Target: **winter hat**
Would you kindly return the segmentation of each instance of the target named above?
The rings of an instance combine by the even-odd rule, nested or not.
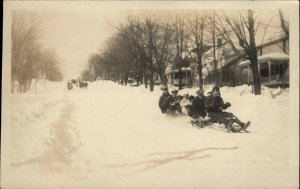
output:
[[[173,94],[178,94],[178,90],[176,89],[175,89],[170,92]]]
[[[168,91],[168,87],[164,85],[163,85],[159,88],[163,91]]]
[[[194,100],[195,100],[195,98],[192,94],[190,97],[189,95],[189,101]]]
[[[202,89],[200,89],[196,91],[196,94],[200,95],[201,93],[203,95],[204,94],[204,90]]]
[[[213,91],[208,92],[208,94],[210,94],[214,91],[216,91],[220,94],[219,95],[222,95],[220,93],[220,89],[219,86],[214,86],[212,90]]]

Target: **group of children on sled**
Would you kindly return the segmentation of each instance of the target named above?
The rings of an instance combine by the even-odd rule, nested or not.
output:
[[[208,97],[204,95],[204,90],[200,89],[196,92],[196,96],[185,94],[182,96],[178,95],[178,90],[172,90],[170,94],[167,86],[162,86],[161,89],[163,93],[159,100],[159,107],[162,113],[175,116],[178,115],[189,115],[192,119],[191,124],[201,127],[204,127],[207,122],[213,122],[223,124],[228,131],[235,131],[231,124],[235,123],[239,125],[239,130],[245,130],[250,124],[250,120],[246,123],[240,121],[233,113],[223,111],[232,105],[228,102],[224,103],[224,102],[221,96],[220,89],[218,86],[214,86],[211,92],[208,93]]]

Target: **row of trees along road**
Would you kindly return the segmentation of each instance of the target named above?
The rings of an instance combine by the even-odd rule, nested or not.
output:
[[[63,78],[59,68],[58,63],[57,57],[54,50],[44,48],[40,42],[41,34],[41,30],[40,25],[41,21],[39,17],[35,14],[31,12],[25,11],[13,11],[12,14],[11,37],[11,82],[12,80],[11,91],[14,92],[15,90],[15,81],[18,81],[19,86],[17,91],[20,93],[25,92],[29,90],[31,85],[32,79],[35,79],[35,86],[40,78],[47,79],[53,81],[61,81]]]
[[[267,27],[269,23],[273,18],[266,23],[262,23],[263,14],[257,13],[252,10],[227,11],[223,10],[218,10],[160,11],[152,11],[148,12],[144,10],[143,11],[126,17],[126,21],[116,26],[117,31],[107,42],[101,52],[91,55],[89,61],[89,68],[84,73],[90,72],[95,77],[108,77],[113,80],[117,80],[131,73],[138,75],[142,78],[142,82],[147,89],[150,83],[150,91],[154,91],[154,85],[153,76],[154,72],[158,73],[161,79],[162,83],[167,84],[167,79],[164,72],[167,65],[171,64],[181,72],[181,68],[186,64],[192,52],[196,54],[196,61],[198,65],[199,83],[199,88],[203,88],[202,73],[203,61],[209,49],[212,53],[212,58],[214,66],[215,84],[219,86],[219,81],[217,72],[218,64],[217,55],[219,50],[218,46],[226,44],[229,49],[225,50],[233,52],[239,56],[243,54],[246,58],[250,60],[253,74],[253,79],[254,93],[257,95],[261,94],[261,86],[258,71],[256,43],[256,36],[262,33],[258,31],[262,30],[264,36],[267,31]],[[274,12],[274,16],[281,20],[282,29],[288,33],[288,24],[283,15],[281,10]],[[179,81],[179,89],[181,89],[181,81],[180,76]]]

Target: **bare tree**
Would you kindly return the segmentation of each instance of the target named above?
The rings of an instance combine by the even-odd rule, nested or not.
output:
[[[149,67],[149,73],[150,87],[150,91],[153,91],[154,89],[154,84],[153,77],[154,73],[153,66],[153,59],[154,55],[153,51],[154,47],[154,39],[156,36],[158,29],[158,28],[157,24],[153,21],[151,17],[147,17],[145,20],[145,28],[144,32],[146,36],[147,42],[146,41],[147,47],[147,52],[148,58],[147,56]]]
[[[158,64],[159,72],[161,80],[164,85],[167,85],[167,79],[164,73],[166,66],[167,63],[171,61],[171,57],[172,45],[171,46],[172,38],[172,31],[170,23],[167,21],[160,24],[158,32],[153,41],[153,49],[155,56],[156,63]]]
[[[170,52],[172,40],[172,30],[168,21],[163,22],[159,19],[152,16],[150,11],[150,14],[139,13],[139,14],[128,16],[126,22],[116,27],[118,32],[108,41],[105,49],[101,53],[101,65],[105,65],[106,69],[114,73],[120,78],[129,73],[133,73],[140,78],[141,72],[144,78],[141,82],[144,81],[145,87],[148,88],[148,79],[150,83],[150,91],[154,91],[154,82],[153,78],[154,72],[159,73],[162,82],[166,84],[166,79],[164,74],[166,63],[170,62],[172,52]],[[112,69],[108,69],[109,66]]]
[[[196,47],[196,51],[198,67],[199,83],[199,88],[202,89],[203,89],[203,82],[202,75],[203,63],[202,65],[203,56],[206,50],[207,50],[207,46],[205,46],[204,41],[204,33],[206,26],[208,15],[207,11],[205,10],[203,11],[196,11],[195,10],[194,15],[191,16],[189,20],[189,27],[191,31],[193,42],[191,43],[194,43]]]
[[[215,16],[216,18],[215,11],[215,10],[213,10],[211,15],[210,18],[210,28],[212,39],[213,57],[214,73],[214,77],[215,85],[218,86],[219,86],[219,81],[218,66],[218,62],[216,56],[216,47],[217,49],[216,42],[216,23]]]
[[[41,21],[39,17],[35,14],[31,12],[27,11],[13,11],[12,14],[11,37],[12,44],[11,49],[11,76],[12,86],[11,90],[14,91],[14,81],[17,80],[19,84],[19,92],[25,92],[30,89],[32,79],[36,79],[36,83],[38,79],[40,79],[41,75],[47,75],[47,79],[54,80],[62,80],[62,75],[59,70],[58,63],[56,57],[54,53],[49,57],[49,53],[43,51],[43,48],[39,41],[41,33],[39,25]]]
[[[136,65],[136,67],[141,67],[143,74],[144,78],[143,78],[146,89],[148,87],[149,63],[150,58],[149,57],[149,47],[148,42],[149,38],[147,38],[146,28],[144,22],[143,22],[139,19],[135,17],[129,17],[127,21],[129,22],[125,25],[121,25],[118,29],[123,41],[124,41],[127,46],[128,51],[131,56],[132,60]]]
[[[183,60],[188,53],[188,43],[190,36],[188,32],[187,25],[186,21],[188,21],[183,17],[185,16],[181,13],[182,14],[175,14],[175,17],[173,25],[173,36],[176,49],[176,54],[175,59],[176,67],[178,67],[179,71],[178,76],[179,74],[179,90],[183,89],[182,88],[182,68]]]
[[[14,91],[14,80],[18,80],[19,84],[19,92],[26,92],[30,86],[30,82],[32,78],[32,63],[29,58],[32,53],[29,51],[29,47],[33,47],[36,42],[38,35],[38,27],[36,24],[36,16],[28,12],[20,12],[14,11],[12,14],[12,18],[11,35],[12,43],[11,50],[12,48],[11,60],[12,70],[11,68],[12,91]]]
[[[43,65],[42,72],[43,73],[45,73],[45,78],[46,78],[51,81],[61,81],[62,79],[62,73],[59,71],[61,70],[59,66],[59,64],[56,53],[54,49],[46,49],[43,53],[41,59]]]
[[[243,50],[251,63],[252,73],[253,77],[254,95],[261,95],[261,86],[259,74],[258,70],[257,53],[255,38],[259,25],[256,22],[257,17],[254,16],[254,11],[249,9],[245,11],[238,11],[237,14],[224,13],[222,19],[219,19],[218,26],[218,30],[222,33],[223,31],[222,35],[226,41],[231,45],[233,50],[239,55],[241,54],[236,45],[235,41],[237,41],[239,45]],[[221,21],[223,21],[230,27],[228,27]]]
[[[281,26],[287,37],[289,40],[289,23],[284,17],[283,13],[281,9],[279,9],[279,14],[280,18]]]

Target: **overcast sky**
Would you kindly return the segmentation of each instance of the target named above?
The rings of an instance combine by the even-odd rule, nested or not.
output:
[[[105,44],[106,39],[110,37],[115,32],[113,25],[115,25],[121,18],[122,13],[117,11],[95,10],[86,11],[74,10],[59,10],[55,11],[50,11],[42,14],[43,18],[41,27],[43,32],[41,38],[45,47],[54,48],[62,65],[65,79],[77,77],[87,64],[88,59],[90,54],[98,52],[101,47]]]

